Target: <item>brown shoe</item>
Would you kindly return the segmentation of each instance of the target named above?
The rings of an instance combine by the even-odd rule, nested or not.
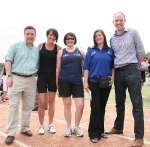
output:
[[[28,131],[22,132],[20,133],[30,137],[32,136],[32,133],[29,129]]]
[[[14,136],[7,136],[5,140],[5,142],[8,146],[9,145],[13,143],[15,138]]]
[[[143,139],[135,139],[133,144],[132,147],[142,147],[143,143]]]
[[[111,131],[105,133],[108,134],[123,134],[123,130],[117,130],[119,129],[112,128]]]

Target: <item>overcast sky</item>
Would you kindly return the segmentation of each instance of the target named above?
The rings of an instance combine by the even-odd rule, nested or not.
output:
[[[146,52],[150,51],[150,44],[149,46],[150,38],[150,9],[148,0],[2,0],[0,6],[0,62],[4,61],[4,57],[10,45],[16,42],[23,40],[23,30],[25,26],[29,25],[33,25],[37,30],[37,36],[35,44],[36,45],[41,42],[46,41],[45,31],[49,28],[56,28],[59,32],[59,39],[58,44],[63,47],[63,38],[64,34],[70,31],[74,32],[78,38],[77,46],[82,47],[86,52],[87,46],[93,46],[92,37],[94,30],[99,28],[103,29],[106,34],[108,42],[110,37],[113,33],[115,29],[112,22],[112,17],[115,12],[121,11],[125,13],[127,21],[126,23],[126,27],[134,28],[138,30],[140,34],[144,44]]]

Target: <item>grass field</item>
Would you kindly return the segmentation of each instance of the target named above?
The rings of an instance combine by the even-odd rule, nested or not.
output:
[[[149,108],[150,110],[150,86],[143,86],[142,91],[143,100],[144,108]],[[115,96],[114,87],[111,91],[109,98],[109,99],[108,103],[115,103]],[[126,103],[127,105],[131,105],[131,101],[127,90],[126,94],[127,98],[126,99]]]
[[[143,100],[144,108],[146,108],[150,109],[150,86],[146,85],[144,85],[142,89]],[[109,98],[108,103],[112,103],[115,104],[115,93],[114,88],[112,88]],[[131,101],[127,90],[126,97],[127,95],[126,102],[127,105],[131,105]],[[85,98],[88,99],[90,98],[89,95],[85,94]]]

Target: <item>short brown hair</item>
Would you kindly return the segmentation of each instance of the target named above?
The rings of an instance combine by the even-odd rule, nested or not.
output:
[[[68,36],[70,36],[74,38],[75,40],[74,44],[78,43],[77,42],[77,39],[75,34],[71,32],[69,32],[65,34],[64,39],[64,43],[66,46],[66,41]]]
[[[35,34],[36,33],[36,29],[32,26],[26,26],[24,29],[24,34],[27,29],[30,29],[34,30]]]
[[[58,40],[58,35],[59,37],[58,32],[56,29],[52,28],[51,28],[47,30],[46,33],[47,38],[49,34],[52,33],[56,38],[56,43]]]

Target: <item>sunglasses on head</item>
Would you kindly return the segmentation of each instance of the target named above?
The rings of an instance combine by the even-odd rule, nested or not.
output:
[[[75,40],[75,38],[68,37],[68,38],[65,39],[67,40]]]

